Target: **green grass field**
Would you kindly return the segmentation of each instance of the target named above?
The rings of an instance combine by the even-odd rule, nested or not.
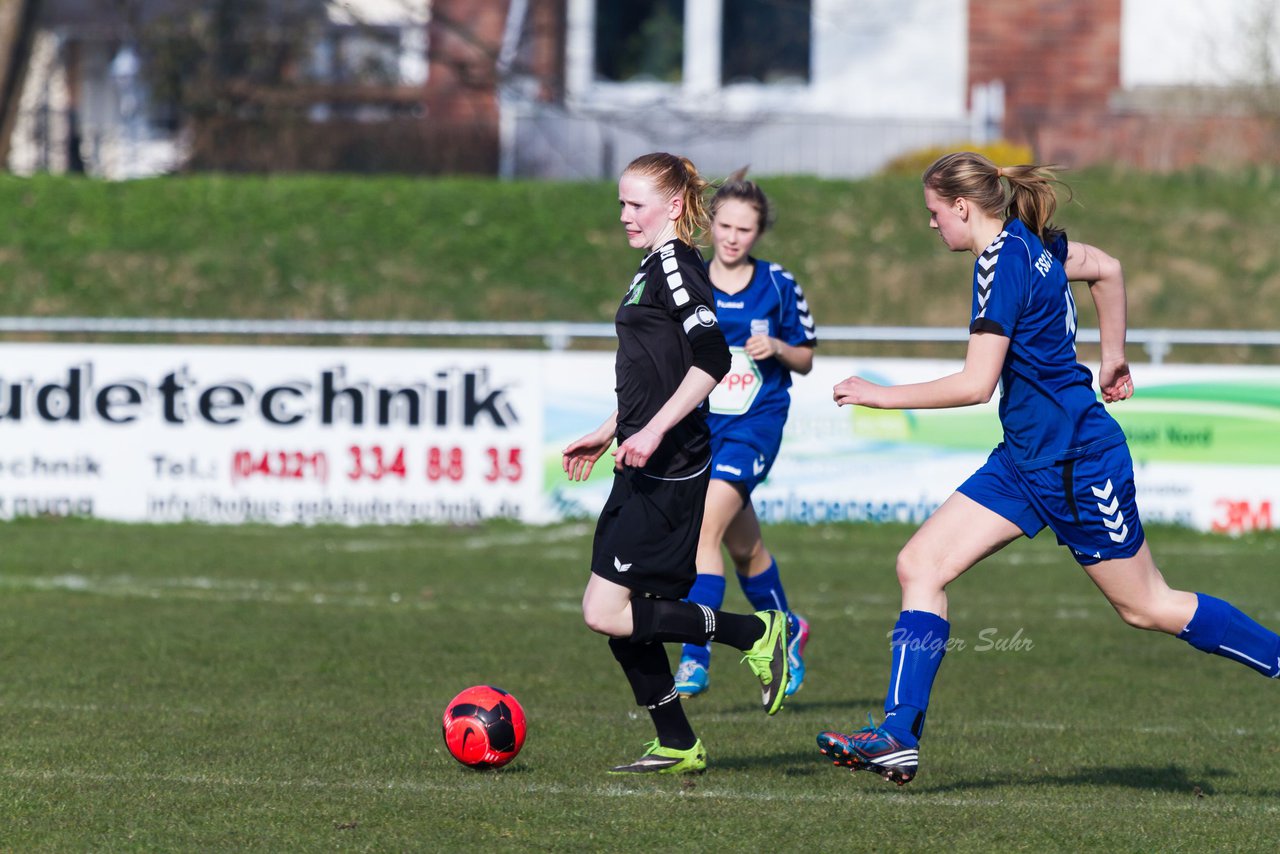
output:
[[[540,528],[495,523],[476,528],[287,528],[118,525],[37,519],[0,525],[0,850],[187,851],[603,851],[1273,851],[1280,834],[1280,725],[1277,686],[1234,663],[1198,653],[1177,640],[1127,629],[1049,536],[1013,545],[952,587],[953,636],[966,645],[949,653],[937,683],[919,778],[904,789],[829,766],[815,750],[814,734],[828,727],[856,727],[881,705],[887,672],[887,633],[898,609],[892,557],[910,531],[892,526],[771,527],[765,535],[781,560],[793,603],[813,624],[807,685],[775,719],[760,712],[755,682],[729,651],[717,650],[711,692],[687,703],[691,718],[710,751],[710,772],[698,779],[615,779],[603,769],[636,756],[652,731],[603,643],[583,626],[578,611],[592,526],[580,522]],[[1152,545],[1171,583],[1232,599],[1264,622],[1280,626],[1280,534],[1230,539],[1159,527]],[[459,689],[481,681],[501,685],[522,701],[531,722],[524,752],[500,773],[476,773],[456,764],[443,749],[439,720],[444,705]],[[746,609],[733,588],[726,607]]]

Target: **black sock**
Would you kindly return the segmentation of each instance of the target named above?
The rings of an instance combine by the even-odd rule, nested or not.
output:
[[[610,648],[632,687],[636,702],[648,710],[655,726],[660,744],[664,746],[682,750],[691,748],[696,742],[696,737],[683,710],[674,682],[666,652],[659,643],[637,644],[626,639],[614,638],[609,641]]]
[[[656,730],[659,742],[662,746],[680,750],[691,749],[696,743],[697,739],[685,714],[678,693],[668,701],[652,707],[648,709]]]
[[[713,641],[731,646],[746,651],[763,635],[766,627],[760,619],[753,615],[742,615],[718,610],[686,601],[637,597],[632,599],[633,631],[631,638],[632,643],[676,642],[700,645]]]
[[[746,615],[724,612],[717,612],[717,634],[716,641],[743,651],[750,649],[764,634],[767,628],[766,624],[753,614]]]

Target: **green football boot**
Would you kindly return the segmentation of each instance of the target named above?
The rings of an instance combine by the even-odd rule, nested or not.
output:
[[[787,651],[788,643],[788,620],[786,614],[779,610],[757,611],[755,616],[762,620],[766,627],[764,634],[743,656],[742,661],[746,663],[762,684],[762,704],[767,714],[774,715],[782,706],[790,673]]]
[[[682,750],[661,746],[657,738],[647,743],[645,753],[638,759],[633,762],[612,768],[609,773],[614,774],[640,774],[649,773],[672,774],[702,774],[706,769],[706,752],[702,742],[699,738],[693,747],[686,750]]]

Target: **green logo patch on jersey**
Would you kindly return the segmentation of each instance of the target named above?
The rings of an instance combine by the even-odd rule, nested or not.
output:
[[[642,278],[630,288],[624,301],[623,305],[633,305],[638,303],[643,293],[646,281]]]

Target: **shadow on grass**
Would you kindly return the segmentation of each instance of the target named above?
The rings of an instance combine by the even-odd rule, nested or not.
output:
[[[854,729],[866,726],[866,715],[872,711],[877,719],[881,717],[884,704],[883,696],[869,699],[865,698],[839,699],[809,701],[798,695],[785,701],[782,713],[833,710],[841,713],[840,721],[850,721],[855,723]]]
[[[1084,786],[1107,786],[1154,792],[1181,793],[1199,796],[1215,795],[1216,791],[1209,780],[1236,777],[1238,772],[1226,769],[1212,768],[1198,770],[1193,773],[1182,767],[1174,765],[1158,766],[1108,766],[1080,769],[1071,773],[1019,775],[999,779],[987,778],[972,780],[960,780],[928,787],[929,792],[967,791],[1023,785],[1073,787]]]
[[[826,700],[810,701],[794,697],[787,700],[777,717],[782,719],[788,716],[833,713],[828,721],[825,717],[814,732],[815,737],[820,729],[835,729],[848,732],[867,726],[867,712],[873,712],[878,721],[882,715],[883,697],[873,699],[859,698],[844,700]],[[715,706],[705,705],[697,698],[687,698],[681,701],[696,727],[698,714],[710,714],[724,717],[739,716],[752,720],[761,715],[761,705],[753,700],[740,704]]]
[[[747,755],[730,756],[712,755],[709,760],[709,766],[726,771],[745,771],[765,769],[789,777],[805,777],[824,772],[831,764],[819,754],[815,745],[811,760],[799,755],[793,750],[765,752],[765,750]]]

